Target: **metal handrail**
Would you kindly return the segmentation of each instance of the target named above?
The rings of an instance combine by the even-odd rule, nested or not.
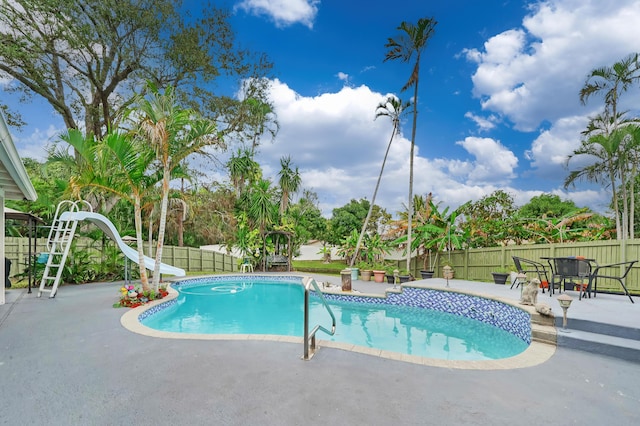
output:
[[[303,360],[310,360],[314,355],[316,348],[316,342],[315,335],[318,330],[320,330],[330,335],[334,335],[336,328],[336,319],[331,309],[327,303],[315,280],[311,277],[306,277],[303,279],[304,287],[304,341],[304,351]],[[318,324],[309,332],[309,291],[311,286],[313,286],[324,306],[330,315],[332,320],[332,326],[330,331]]]

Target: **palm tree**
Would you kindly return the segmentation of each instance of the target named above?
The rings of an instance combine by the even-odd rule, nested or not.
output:
[[[270,181],[262,179],[252,185],[246,196],[247,214],[250,221],[259,228],[262,238],[267,227],[273,223],[276,210],[276,205],[273,200],[273,193]]]
[[[358,239],[355,250],[355,255],[351,261],[350,266],[352,268],[361,245],[363,237],[371,216],[379,187],[391,144],[395,136],[399,131],[400,122],[411,102],[405,102],[394,96],[388,96],[386,100],[380,103],[376,108],[376,114],[374,119],[385,116],[390,118],[393,126],[392,131],[383,160],[368,212]]]
[[[388,50],[383,61],[400,59],[403,62],[410,62],[415,55],[415,60],[411,74],[406,84],[402,87],[401,92],[411,87],[414,87],[413,102],[413,117],[410,156],[410,170],[408,203],[409,213],[407,233],[408,242],[407,247],[411,247],[411,237],[412,225],[411,221],[413,213],[412,203],[413,193],[413,173],[414,153],[418,108],[417,110],[418,100],[419,72],[420,61],[422,54],[427,45],[428,40],[432,37],[437,21],[432,18],[420,18],[416,25],[403,21],[398,28],[401,32],[397,39],[389,38],[385,46]],[[411,252],[410,248],[407,252],[407,270],[410,270]]]
[[[149,82],[150,99],[139,98],[136,107],[136,112],[139,118],[137,125],[138,135],[142,138],[149,141],[151,146],[155,149],[156,157],[161,166],[162,184],[162,194],[157,246],[153,279],[153,286],[157,289],[160,277],[160,267],[166,223],[168,204],[169,185],[172,171],[177,169],[188,156],[195,154],[208,155],[204,149],[209,146],[221,144],[216,127],[214,122],[201,118],[192,110],[180,107],[177,103],[173,87],[168,87],[162,94],[155,85]]]
[[[232,155],[226,165],[229,171],[230,178],[236,191],[236,197],[239,198],[247,183],[251,184],[261,178],[261,170],[259,164],[253,160],[253,155],[249,149],[240,149]]]
[[[136,233],[139,268],[141,283],[144,290],[150,290],[144,260],[142,233],[142,214],[143,200],[161,178],[158,173],[154,174],[147,173],[155,157],[153,151],[143,144],[136,144],[128,134],[109,132],[101,142],[95,140],[92,136],[86,137],[82,135],[80,131],[73,129],[60,137],[66,142],[73,147],[83,166],[71,180],[70,185],[76,196],[80,197],[80,192],[84,189],[106,191],[121,199],[128,201],[134,206],[134,218]],[[57,161],[59,157],[54,156],[50,160]]]
[[[282,217],[287,208],[292,194],[298,191],[302,182],[298,168],[296,166],[295,171],[291,169],[291,156],[281,157],[280,163],[281,165],[281,169],[278,174],[279,178],[279,184],[281,191],[281,199],[279,212]]]
[[[618,111],[618,103],[620,96],[630,88],[634,82],[640,78],[640,63],[638,53],[634,53],[613,64],[611,67],[601,67],[592,70],[588,76],[584,86],[580,92],[580,100],[583,105],[587,102],[588,98],[597,94],[604,93],[605,104],[610,110],[612,117],[617,117]]]
[[[634,233],[633,229],[634,225],[633,217],[635,206],[634,181],[637,174],[636,162],[638,154],[637,126],[624,118],[624,113],[619,113],[614,117],[610,116],[610,111],[606,108],[603,113],[591,119],[586,129],[583,133],[586,137],[581,144],[572,154],[567,157],[567,165],[576,156],[591,156],[595,161],[579,169],[570,171],[564,183],[565,188],[581,180],[597,183],[611,188],[612,204],[615,216],[617,239],[633,238]],[[620,212],[620,198],[622,198],[623,213]]]

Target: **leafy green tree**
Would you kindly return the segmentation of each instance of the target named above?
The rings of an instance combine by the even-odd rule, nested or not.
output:
[[[433,35],[437,21],[432,18],[420,18],[416,25],[403,21],[397,29],[402,33],[395,39],[389,37],[385,46],[388,50],[385,56],[385,61],[398,59],[404,62],[409,62],[415,57],[412,70],[409,79],[400,91],[404,91],[413,86],[413,117],[410,156],[410,171],[408,205],[408,212],[409,210],[407,233],[408,245],[411,246],[412,235],[413,197],[413,169],[418,109],[419,68],[422,54],[427,45],[428,41]],[[408,250],[406,261],[406,269],[410,270],[411,252]]]
[[[469,202],[460,207],[460,213],[464,218],[464,222],[460,225],[464,231],[469,237],[471,247],[489,247],[507,243],[511,239],[515,239],[519,237],[516,235],[517,227],[514,225],[518,222],[515,216],[516,209],[512,195],[509,194],[502,190],[497,190],[475,202]]]
[[[574,202],[570,200],[561,200],[559,196],[554,194],[540,194],[542,195],[532,197],[529,202],[518,209],[518,215],[522,218],[542,218],[561,217],[566,214],[574,211],[578,209]]]
[[[322,241],[326,241],[327,237],[327,219],[322,216],[322,212],[317,204],[317,194],[304,189],[302,197],[296,203],[290,205],[286,213],[293,225],[295,230],[295,236],[297,244],[304,244],[310,240],[315,239]]]
[[[228,76],[239,81],[255,81],[270,72],[272,64],[263,56],[236,47],[228,11],[208,5],[193,13],[184,9],[181,0],[16,0],[0,2],[0,70],[17,82],[10,90],[18,91],[28,97],[34,95],[41,97],[60,115],[68,129],[84,127],[87,131],[100,137],[117,126],[117,121],[135,98],[138,90],[149,78],[162,88],[169,85],[177,88],[179,99],[202,111],[210,111],[229,122],[242,122],[242,117],[229,117],[228,103],[223,111],[214,109],[218,99],[203,83],[210,83],[220,76]],[[260,98],[264,85],[254,83],[252,97]]]
[[[369,201],[365,199],[358,200],[352,199],[349,203],[342,207],[333,209],[332,216],[329,222],[330,233],[328,242],[335,245],[340,244],[343,239],[355,230],[357,235],[357,230],[361,228],[369,208]]]

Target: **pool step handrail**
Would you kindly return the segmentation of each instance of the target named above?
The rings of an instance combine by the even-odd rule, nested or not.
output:
[[[317,283],[314,278],[310,277],[303,278],[304,290],[304,347],[303,360],[310,360],[316,352],[316,332],[320,330],[330,335],[334,335],[336,328],[336,321],[335,316],[319,288]],[[330,315],[332,320],[332,325],[330,331],[319,324],[309,331],[309,293],[311,286],[314,289],[327,311]]]
[[[60,216],[65,212],[76,212],[86,207],[92,212],[92,207],[86,200],[75,201],[67,200],[63,200],[57,206],[54,219],[51,226],[46,245],[48,253],[45,267],[37,296],[41,297],[42,293],[46,292],[50,293],[49,298],[55,297],[61,278],[71,245],[77,226],[77,220],[65,220]],[[53,281],[50,288],[46,288],[47,283]]]

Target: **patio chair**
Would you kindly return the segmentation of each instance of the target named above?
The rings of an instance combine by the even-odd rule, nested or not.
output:
[[[587,289],[590,297],[590,292],[593,291],[595,299],[597,291],[597,285],[598,279],[610,279],[617,280],[622,287],[625,293],[634,304],[634,301],[628,291],[624,283],[625,279],[637,260],[633,261],[623,262],[599,266],[598,265],[590,276],[589,283]]]
[[[518,273],[535,273],[540,281],[542,286],[542,291],[544,294],[545,288],[544,283],[549,283],[546,267],[544,264],[531,260],[515,256],[512,256],[513,261],[515,266]],[[519,281],[517,279],[512,283],[511,288],[516,284],[516,288],[520,285]]]
[[[583,281],[591,278],[591,264],[588,260],[574,257],[560,257],[550,259],[553,263],[552,274],[552,278],[549,286],[550,290],[550,296],[554,293],[556,288],[561,292],[563,287],[573,290],[575,286],[574,280],[580,280],[579,286],[580,294],[587,291]]]

